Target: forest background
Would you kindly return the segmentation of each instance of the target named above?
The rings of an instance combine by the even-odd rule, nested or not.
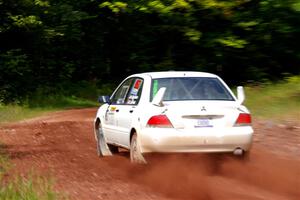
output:
[[[129,74],[141,72],[168,70],[190,70],[211,72],[219,75],[231,85],[277,81],[300,73],[300,0],[155,0],[129,0],[110,1],[88,0],[0,0],[0,105],[15,102],[21,104],[36,96],[47,96],[55,94],[73,95],[88,98],[95,98],[99,91],[108,93],[115,85]]]

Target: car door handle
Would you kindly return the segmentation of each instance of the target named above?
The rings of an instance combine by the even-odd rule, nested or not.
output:
[[[133,110],[129,110],[130,113],[133,113]]]
[[[117,112],[119,112],[119,109],[114,110]]]

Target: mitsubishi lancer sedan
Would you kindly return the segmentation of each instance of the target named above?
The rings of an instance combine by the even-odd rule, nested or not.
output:
[[[232,92],[222,79],[216,75],[208,73],[196,72],[171,72],[158,72],[135,74],[128,77],[118,86],[111,96],[100,96],[98,101],[102,104],[98,110],[94,122],[95,138],[97,142],[97,151],[99,156],[108,156],[118,152],[119,147],[129,149],[131,162],[136,163],[146,163],[145,154],[150,153],[213,153],[232,152],[233,154],[241,156],[248,152],[252,144],[253,130],[251,124],[251,116],[248,110],[243,104],[245,97],[243,87],[239,86],[237,89],[237,98]]]

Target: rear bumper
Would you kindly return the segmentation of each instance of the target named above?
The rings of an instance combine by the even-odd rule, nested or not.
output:
[[[246,151],[250,149],[252,143],[253,131],[252,127],[233,127],[231,128],[212,129],[210,128],[186,129],[158,128],[146,128],[141,131],[139,135],[139,141],[141,148],[142,153],[161,152],[176,152],[180,153],[205,152],[233,152],[235,148],[240,148]]]

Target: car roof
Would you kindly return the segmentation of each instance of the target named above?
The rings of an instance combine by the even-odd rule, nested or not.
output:
[[[134,76],[149,76],[153,79],[160,78],[179,77],[218,77],[217,75],[209,73],[202,72],[186,71],[164,71],[160,72],[149,72],[137,74],[131,75]]]

